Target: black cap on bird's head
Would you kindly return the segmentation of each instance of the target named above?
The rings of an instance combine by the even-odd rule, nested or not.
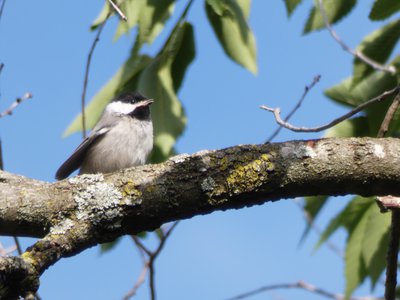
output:
[[[123,93],[118,96],[114,99],[113,98],[114,103],[116,101],[121,101],[119,102],[134,104],[143,101],[148,100],[150,99],[135,91],[133,92],[129,92]]]
[[[127,92],[129,93],[124,93],[120,95],[115,98],[108,104],[107,109],[112,113],[126,115],[142,120],[150,120],[150,111],[149,107],[154,101],[144,96],[138,92]]]

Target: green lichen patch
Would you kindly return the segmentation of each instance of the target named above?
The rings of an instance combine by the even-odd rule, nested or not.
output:
[[[264,183],[268,177],[268,173],[272,172],[274,169],[274,164],[271,162],[270,155],[266,154],[261,154],[258,158],[251,160],[245,159],[245,163],[237,162],[233,167],[233,171],[229,175],[226,180],[227,185],[230,192],[234,194],[237,194],[249,191],[255,190]]]
[[[128,206],[136,205],[140,205],[142,201],[141,196],[142,198],[142,191],[138,189],[138,186],[132,181],[129,180],[123,184],[120,189],[121,189],[122,193],[122,198],[120,202],[121,205],[130,205]],[[152,187],[150,186],[146,189],[151,189]]]
[[[124,198],[127,197],[134,197],[136,198],[141,197],[142,193],[141,191],[137,189],[137,187],[133,182],[129,180],[122,186],[122,195]]]

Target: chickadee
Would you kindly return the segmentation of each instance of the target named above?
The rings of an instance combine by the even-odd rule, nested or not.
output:
[[[153,127],[149,107],[154,101],[145,97],[137,92],[131,92],[119,96],[110,102],[106,107],[101,117],[89,136],[82,142],[68,159],[61,165],[56,174],[56,179],[60,180],[66,178],[76,169],[80,168],[79,174],[92,173],[107,173],[126,168],[144,164],[153,147]]]

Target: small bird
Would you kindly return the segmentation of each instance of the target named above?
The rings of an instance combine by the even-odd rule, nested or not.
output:
[[[130,167],[141,165],[145,163],[147,158],[153,147],[153,126],[150,114],[150,106],[154,101],[145,97],[137,92],[128,92],[120,95],[110,102],[105,108],[101,117],[89,136],[81,143],[73,153],[60,167],[56,173],[56,179],[61,180],[69,176],[71,173],[80,168],[79,174],[107,173]]]

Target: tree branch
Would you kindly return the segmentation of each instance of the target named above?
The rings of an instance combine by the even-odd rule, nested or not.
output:
[[[82,130],[82,136],[84,140],[86,137],[86,130],[87,132],[86,125],[85,103],[85,102],[87,86],[88,85],[90,66],[92,57],[97,44],[99,42],[101,33],[103,29],[104,28],[110,14],[108,14],[104,21],[100,24],[97,30],[97,32],[90,49],[87,59],[86,63],[84,79],[81,100]]]
[[[125,15],[118,6],[119,5],[115,4],[112,0],[108,0],[109,3],[112,7],[117,13],[120,17],[122,20],[127,21],[127,17]]]
[[[12,115],[13,112],[15,108],[21,104],[24,101],[32,98],[32,94],[28,92],[26,93],[22,96],[24,97],[18,98],[4,111],[0,113],[0,118],[2,118],[8,115]]]
[[[162,164],[142,166],[110,174],[84,175],[54,183],[47,183],[0,171],[0,235],[12,235],[38,237],[42,238],[20,257],[30,274],[40,275],[50,266],[63,257],[71,256],[99,243],[109,242],[119,236],[153,230],[160,227],[164,223],[210,213],[217,210],[236,209],[281,199],[312,195],[334,195],[357,194],[364,196],[392,194],[400,197],[400,140],[388,138],[381,139],[367,138],[334,138],[327,139],[256,145],[242,145],[215,151],[204,151],[191,155],[179,155]],[[0,293],[4,284],[0,280]],[[28,280],[38,280],[33,275]],[[0,259],[1,264],[9,264]]]
[[[236,300],[245,299],[251,296],[262,293],[268,291],[279,289],[300,289],[322,296],[329,299],[339,300],[343,300],[346,298],[342,295],[333,293],[317,287],[303,281],[299,281],[294,283],[287,283],[270,285],[261,287],[255,290],[248,292],[242,294],[228,299],[226,300]],[[370,297],[369,295],[364,297],[350,297],[349,300],[382,300],[382,298]]]
[[[273,113],[275,118],[276,122],[283,127],[295,132],[319,132],[332,127],[342,122],[343,121],[348,119],[369,106],[382,101],[395,94],[399,93],[400,89],[400,86],[397,87],[385,92],[380,95],[365,102],[348,112],[340,117],[333,120],[327,124],[321,126],[309,128],[303,127],[297,127],[290,124],[281,119],[280,112],[280,108],[271,108],[264,105],[260,106],[260,108]]]
[[[400,232],[400,212],[399,208],[393,208],[391,213],[392,213],[390,233],[390,237],[387,254],[386,280],[385,285],[385,300],[395,300],[396,298],[397,273],[398,261],[399,242]]]
[[[379,71],[383,71],[393,75],[396,74],[396,68],[392,65],[386,66],[382,65],[370,58],[365,55],[361,52],[356,50],[351,49],[339,36],[332,27],[330,23],[324,7],[322,0],[318,0],[319,9],[323,18],[325,26],[335,41],[341,46],[343,50],[347,52],[364,63],[370,66],[374,69]]]
[[[321,77],[321,75],[316,75],[310,85],[306,85],[303,93],[301,97],[293,108],[283,121],[284,121],[286,124],[289,120],[300,107],[308,93],[319,81]],[[282,128],[282,126],[278,126],[274,133],[268,138],[267,142],[270,142],[278,135]]]

